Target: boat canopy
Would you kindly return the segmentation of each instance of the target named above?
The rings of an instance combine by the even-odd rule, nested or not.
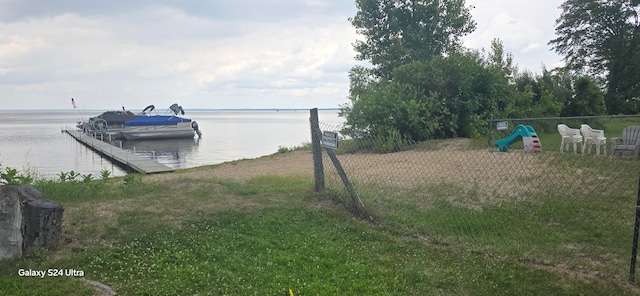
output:
[[[155,115],[157,116],[142,116],[125,122],[125,126],[149,126],[170,125],[175,125],[179,122],[191,122],[191,119],[184,118],[173,116]]]
[[[123,125],[126,121],[134,119],[140,116],[128,111],[107,111],[99,115],[91,118],[90,117],[90,121],[95,121],[99,119],[103,119],[110,125]]]

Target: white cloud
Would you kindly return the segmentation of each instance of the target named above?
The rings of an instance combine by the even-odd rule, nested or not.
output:
[[[351,44],[358,38],[347,19],[356,13],[354,1],[334,0],[277,0],[261,1],[249,0],[204,2],[161,0],[122,1],[4,0],[0,16],[0,99],[5,109],[66,108],[72,96],[82,108],[111,109],[124,105],[130,108],[142,108],[151,103],[160,108],[177,101],[186,108],[288,108],[335,107],[345,102],[348,91],[348,70],[357,63]],[[500,38],[522,68],[537,69],[542,62],[552,66],[558,59],[545,45],[553,36],[553,26],[561,0],[551,0],[544,3],[519,0],[467,0],[468,4],[477,6],[471,11],[478,24],[478,31],[463,39],[466,45],[473,48],[488,48],[492,38]]]
[[[526,53],[533,52],[539,50],[543,46],[538,42],[532,42],[527,45],[522,47],[521,51],[519,52]]]
[[[561,58],[555,54],[547,44],[554,37],[555,20],[560,16],[561,11],[559,7],[564,0],[527,1],[523,0],[467,0],[467,4],[475,6],[471,12],[477,23],[477,31],[465,38],[465,45],[472,48],[489,48],[492,39],[499,38],[503,43],[507,51],[512,53],[521,70],[527,69],[538,73],[542,64],[548,67],[558,64]]]
[[[110,108],[126,103],[137,103],[142,107],[148,103],[160,105],[182,100],[182,104],[200,108],[235,107],[312,107],[304,96],[316,96],[318,107],[335,107],[346,99],[346,75],[349,65],[354,63],[350,43],[356,36],[347,19],[348,15],[312,15],[303,19],[280,20],[276,22],[263,22],[248,20],[206,18],[198,15],[188,14],[184,10],[165,6],[155,6],[111,16],[85,16],[69,13],[0,24],[0,31],[12,31],[19,35],[21,42],[0,42],[0,57],[11,55],[11,59],[0,61],[0,90],[7,96],[23,96],[24,100],[12,100],[7,104],[16,108],[43,107],[59,107],[73,97],[87,108]],[[321,1],[309,1],[309,5],[326,7],[328,3]],[[30,40],[39,40],[37,48],[27,46]],[[335,85],[340,85],[342,93],[335,93]],[[340,76],[332,71],[340,68]],[[13,73],[9,73],[15,68],[20,69]]]

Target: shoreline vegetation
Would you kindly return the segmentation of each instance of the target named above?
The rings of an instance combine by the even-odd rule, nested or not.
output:
[[[58,181],[35,181],[35,186],[43,193],[43,197],[57,201],[65,207],[64,225],[66,244],[56,251],[37,250],[21,259],[0,260],[0,295],[110,295],[113,290],[120,295],[291,295],[481,295],[638,295],[640,288],[625,278],[607,277],[574,266],[533,258],[514,256],[510,250],[471,248],[467,245],[447,243],[415,231],[416,225],[397,223],[383,213],[375,213],[375,222],[355,218],[344,205],[324,193],[314,192],[311,150],[306,146],[290,148],[283,147],[272,155],[154,175],[132,174],[122,177],[91,180],[74,173],[62,173]],[[44,277],[20,276],[19,270],[27,271],[46,272]],[[412,217],[417,211],[407,211],[404,221],[423,222],[424,218]]]

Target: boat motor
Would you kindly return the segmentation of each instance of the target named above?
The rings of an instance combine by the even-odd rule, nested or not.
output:
[[[196,121],[192,121],[191,125],[192,125],[193,130],[195,131],[198,136],[198,137],[202,137],[202,133],[199,129],[198,123]]]

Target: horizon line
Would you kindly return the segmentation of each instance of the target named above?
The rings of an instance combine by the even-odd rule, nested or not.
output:
[[[291,111],[310,110],[315,108],[190,108],[186,110],[199,111]],[[5,111],[71,111],[75,110],[84,111],[99,111],[103,110],[106,111],[112,111],[117,109],[81,109],[60,108],[58,109],[0,109],[0,112]],[[316,107],[319,110],[339,110],[339,107],[328,107],[324,108]],[[143,110],[141,109],[125,109],[128,110]]]

